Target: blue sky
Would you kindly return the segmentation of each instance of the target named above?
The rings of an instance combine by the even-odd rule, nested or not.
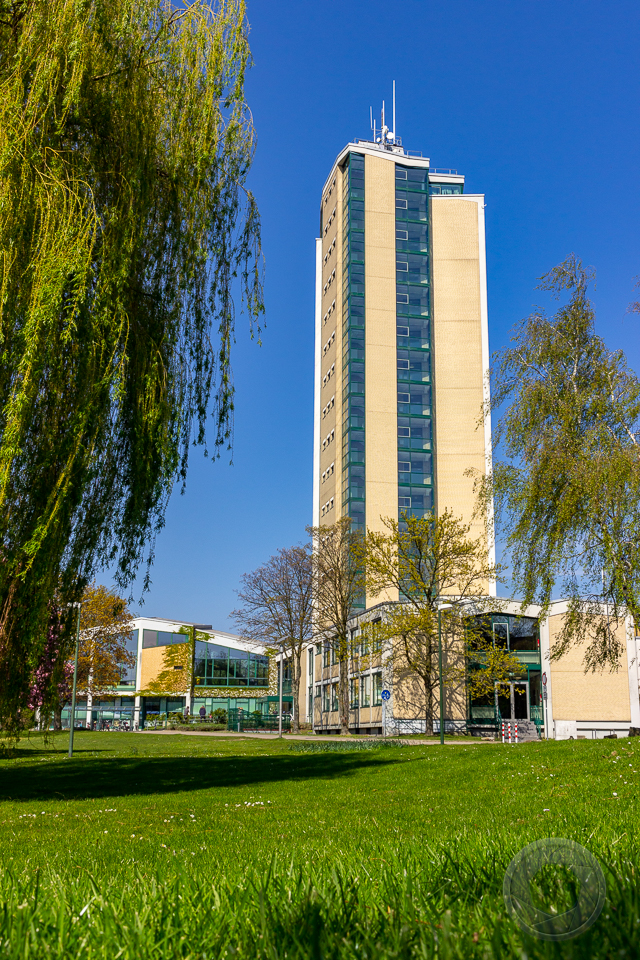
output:
[[[464,0],[445,3],[409,0],[399,4],[369,0],[316,3],[300,0],[247,0],[254,65],[247,82],[247,97],[257,130],[257,153],[250,180],[261,210],[265,259],[266,328],[262,348],[251,342],[240,319],[233,367],[237,393],[233,467],[227,455],[213,465],[194,450],[185,496],[174,492],[157,546],[151,588],[140,611],[144,614],[205,622],[228,631],[240,578],[281,547],[300,541],[311,518],[312,471],[314,239],[317,233],[320,190],[336,155],[349,139],[369,136],[369,108],[390,102],[392,79],[397,83],[397,130],[407,148],[422,151],[435,167],[451,167],[466,175],[466,191],[486,194],[489,320],[492,351],[506,343],[511,326],[546,298],[535,289],[536,278],[574,251],[597,270],[596,306],[599,332],[612,347],[623,347],[633,368],[640,370],[638,317],[625,314],[640,267],[639,133],[638,128],[640,17],[637,3],[552,0]]]

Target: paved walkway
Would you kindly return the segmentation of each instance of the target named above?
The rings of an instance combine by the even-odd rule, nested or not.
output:
[[[192,731],[170,730],[144,730],[143,733],[150,735],[178,735],[196,737],[223,738],[228,739],[250,739],[267,740],[278,739],[278,734],[267,732],[260,733],[247,731],[240,733],[233,731]],[[296,735],[284,733],[282,738],[292,742],[303,741],[312,741],[320,743],[329,741],[346,743],[355,741],[366,742],[384,742],[383,738],[378,736],[356,736],[308,735],[302,734]],[[386,742],[401,742],[407,745],[440,745],[439,739],[408,739],[389,737]],[[497,742],[473,737],[458,739],[445,739],[445,746],[477,744],[492,742]]]

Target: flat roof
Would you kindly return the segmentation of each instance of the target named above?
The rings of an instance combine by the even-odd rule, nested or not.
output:
[[[404,166],[423,167],[429,167],[430,159],[407,151],[400,145],[391,143],[383,146],[372,141],[365,141],[356,139],[347,144],[339,153],[322,188],[323,196],[336,169],[342,162],[349,152],[354,152],[383,158],[398,162]],[[464,176],[452,171],[445,173],[439,173],[437,169],[429,173],[429,182],[452,183],[464,183]]]

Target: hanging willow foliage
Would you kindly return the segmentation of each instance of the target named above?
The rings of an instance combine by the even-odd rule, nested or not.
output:
[[[8,723],[27,693],[29,675],[45,642],[49,601],[58,587],[63,600],[77,599],[99,565],[116,565],[120,586],[130,582],[141,561],[152,558],[154,533],[160,527],[173,482],[185,478],[190,441],[206,445],[206,424],[213,413],[216,451],[231,441],[233,405],[230,353],[234,335],[234,284],[238,282],[253,334],[258,332],[262,309],[260,223],[254,199],[244,186],[254,151],[254,133],[244,98],[244,77],[250,60],[243,0],[176,4],[163,0],[0,0],[0,540],[0,722]]]

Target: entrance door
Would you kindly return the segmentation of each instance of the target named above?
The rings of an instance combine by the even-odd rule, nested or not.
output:
[[[529,720],[529,699],[528,690],[529,684],[526,682],[516,682],[512,684],[513,696],[513,709],[511,719],[518,720]]]
[[[529,707],[529,684],[526,680],[517,682],[505,682],[496,684],[496,705],[500,713],[501,718],[505,720],[530,720]]]

